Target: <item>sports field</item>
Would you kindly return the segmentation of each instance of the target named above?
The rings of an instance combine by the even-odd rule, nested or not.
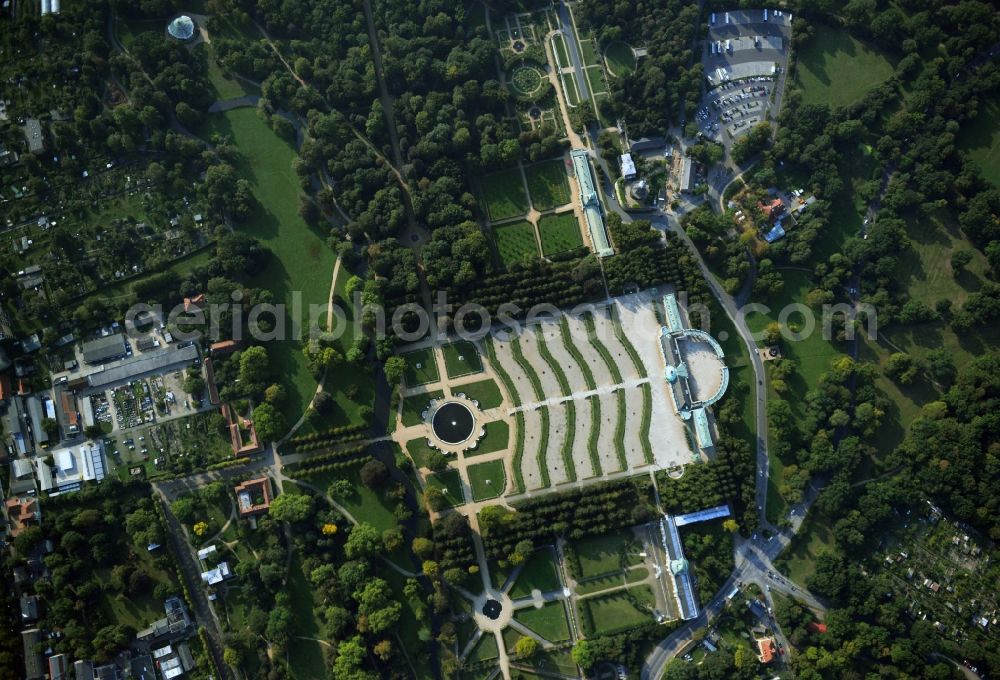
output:
[[[547,215],[540,218],[538,226],[544,254],[551,255],[582,246],[583,242],[579,224],[573,211],[556,215]]]
[[[959,147],[968,153],[972,161],[979,167],[986,179],[995,186],[1000,187],[1000,95],[981,99],[977,116],[972,121],[965,123],[959,136]]]
[[[528,210],[528,201],[525,195],[521,172],[518,167],[513,167],[482,177],[480,181],[482,194],[487,206],[487,213],[491,221],[497,221],[526,214]]]
[[[816,22],[814,36],[798,52],[795,81],[803,93],[803,101],[808,104],[827,104],[833,107],[848,105],[860,99],[868,90],[884,81],[892,75],[894,68],[892,63],[878,51],[854,38],[844,30]]]
[[[255,214],[237,228],[257,238],[271,254],[264,269],[249,284],[271,291],[275,301],[291,305],[293,293],[301,293],[302,307],[307,310],[310,304],[325,305],[328,301],[335,255],[327,245],[325,229],[314,231],[298,216],[299,181],[292,168],[296,153],[292,146],[277,137],[260,118],[254,108],[241,108],[210,116],[200,132],[207,140],[214,132],[230,137],[242,154],[235,164],[239,174],[248,181],[261,207]],[[298,338],[268,343],[268,351],[274,374],[281,377],[287,388],[288,397],[281,409],[289,426],[298,419],[315,393],[316,381],[308,369]],[[335,411],[327,424],[338,425],[357,421],[359,406],[373,402],[374,388],[370,373],[363,367],[346,363],[338,367],[338,379],[326,387],[335,400]],[[344,391],[352,384],[357,385],[359,394],[356,400],[348,399]],[[342,338],[337,347],[342,352],[347,350]]]
[[[550,160],[525,166],[525,174],[533,206],[536,210],[545,211],[569,203],[571,198],[564,161],[560,158]]]
[[[492,227],[494,231],[496,247],[501,263],[505,266],[531,259],[539,258],[538,249],[533,225],[525,220]]]

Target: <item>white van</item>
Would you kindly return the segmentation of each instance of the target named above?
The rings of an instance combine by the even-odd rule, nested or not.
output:
[[[763,21],[766,22],[768,21],[768,11],[766,8],[763,13]]]
[[[716,20],[716,14],[714,13],[712,13],[710,18],[710,22],[713,26],[715,24]]]
[[[728,12],[725,14],[725,18],[726,24],[729,24],[730,22],[730,16]]]
[[[732,41],[727,39],[725,48],[727,52],[731,53],[732,51],[732,47],[731,42]]]

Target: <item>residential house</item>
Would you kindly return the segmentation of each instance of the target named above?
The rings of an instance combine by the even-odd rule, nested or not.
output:
[[[772,662],[776,654],[775,640],[770,637],[765,637],[767,638],[758,639],[757,642],[759,652],[757,657],[762,664],[768,664]]]
[[[636,175],[636,169],[630,153],[625,153],[620,155],[620,168],[622,177],[626,180],[632,180]]]
[[[785,206],[783,202],[780,198],[776,197],[768,202],[759,202],[758,206],[764,216],[768,219],[770,223],[774,223],[785,211]]]

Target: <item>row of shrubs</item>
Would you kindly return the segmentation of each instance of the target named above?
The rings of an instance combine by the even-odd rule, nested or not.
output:
[[[374,458],[370,454],[366,454],[360,457],[318,465],[310,465],[301,467],[297,467],[289,473],[298,478],[306,478],[323,474],[329,472],[337,472],[352,468],[367,462]]]

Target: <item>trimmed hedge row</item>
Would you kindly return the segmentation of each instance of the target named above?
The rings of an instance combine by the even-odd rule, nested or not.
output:
[[[367,431],[348,434],[336,439],[314,441],[293,445],[293,451],[303,453],[329,447],[336,444],[347,443],[363,440],[367,437]]]
[[[300,467],[290,471],[289,474],[299,478],[319,475],[328,472],[334,472],[352,468],[367,462],[373,459],[372,454],[367,454],[353,459],[344,460],[313,466]]]

